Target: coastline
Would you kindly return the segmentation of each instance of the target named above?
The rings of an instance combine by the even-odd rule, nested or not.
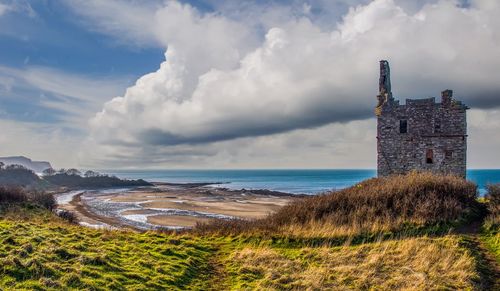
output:
[[[58,209],[74,212],[80,225],[96,228],[120,228],[138,230],[143,230],[163,228],[173,229],[190,228],[199,223],[207,222],[213,219],[256,219],[264,217],[276,211],[293,200],[300,199],[308,195],[293,194],[262,189],[256,190],[236,190],[209,186],[222,183],[168,183],[160,182],[147,187],[134,187],[123,189],[80,190],[67,192],[56,195],[58,202]]]

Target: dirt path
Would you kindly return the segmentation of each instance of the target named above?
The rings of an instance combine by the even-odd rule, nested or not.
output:
[[[482,226],[484,222],[483,219],[479,219],[469,224],[461,227],[456,230],[456,232],[464,237],[466,242],[466,247],[471,250],[472,254],[478,262],[478,266],[477,267],[481,277],[480,286],[481,290],[500,290],[500,267],[494,255],[493,255],[485,244],[481,236]]]
[[[222,254],[216,253],[210,261],[211,270],[209,280],[207,286],[209,290],[229,290],[228,281],[228,275],[225,269],[225,265],[221,261]]]

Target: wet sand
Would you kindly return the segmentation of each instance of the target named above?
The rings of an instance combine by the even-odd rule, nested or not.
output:
[[[153,187],[144,187],[113,191],[88,191],[61,199],[59,208],[75,212],[81,224],[96,227],[108,227],[142,229],[152,229],[162,227],[175,229],[179,228],[192,227],[199,222],[207,222],[215,218],[229,219],[233,218],[248,219],[255,219],[264,217],[272,213],[301,196],[263,190],[241,190],[237,191],[220,188],[207,187],[206,185],[159,184]]]

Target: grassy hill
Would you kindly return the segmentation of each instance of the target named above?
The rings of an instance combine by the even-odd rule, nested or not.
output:
[[[59,189],[62,187],[68,189],[96,189],[101,188],[124,187],[147,186],[151,186],[152,184],[142,179],[134,180],[121,179],[117,177],[105,175],[101,175],[88,177],[83,177],[77,174],[59,173],[51,175],[38,176],[36,173],[31,170],[19,165],[10,165],[4,167],[0,165],[0,185],[7,186],[22,187],[32,189]]]
[[[428,290],[437,289],[462,289],[485,290],[496,288],[495,281],[498,263],[494,258],[498,251],[499,241],[496,196],[493,192],[483,204],[477,203],[474,185],[452,177],[436,177],[424,174],[411,174],[410,176],[370,180],[342,191],[305,199],[290,205],[270,217],[252,222],[242,221],[215,221],[181,233],[167,232],[153,232],[139,233],[128,231],[89,229],[72,224],[54,215],[32,197],[15,201],[4,199],[0,213],[0,289],[17,289],[159,290],[163,289],[228,290],[254,289],[258,290],[384,289]],[[484,204],[489,207],[490,214],[483,229],[480,224],[485,213]],[[0,197],[5,197],[6,190],[0,190]]]

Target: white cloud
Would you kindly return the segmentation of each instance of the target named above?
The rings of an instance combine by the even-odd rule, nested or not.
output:
[[[216,12],[203,13],[190,6],[173,1],[77,1],[67,1],[77,13],[87,18],[81,24],[134,45],[167,47],[166,59],[159,70],[143,77],[122,96],[109,101],[91,122],[92,134],[87,142],[90,151],[80,157],[89,164],[142,165],[201,167],[360,167],[375,166],[374,120],[352,121],[372,116],[378,77],[378,60],[387,58],[391,62],[394,95],[399,99],[435,96],[444,88],[454,89],[456,97],[474,108],[500,107],[499,91],[500,41],[500,2],[492,0],[474,0],[463,6],[464,1],[426,0],[331,1],[327,0],[287,1],[285,5],[270,2],[234,1],[209,1]],[[495,134],[494,128],[471,126],[471,166],[489,165],[496,161],[481,159],[474,149],[485,147],[474,136]],[[473,110],[470,120],[477,120],[480,112],[489,120],[494,120],[496,111]],[[338,137],[350,131],[363,133],[342,140]],[[493,141],[492,146],[500,146],[500,141]]]
[[[473,110],[468,111],[468,162],[469,168],[492,168],[497,169],[500,162],[498,152],[500,145],[499,125],[500,125],[500,109],[490,110]]]
[[[37,14],[33,9],[31,5],[28,1],[24,0],[20,0],[8,1],[3,0],[0,4],[0,16],[1,16],[9,12],[13,12],[22,13],[27,15],[30,17],[35,17],[38,15]]]
[[[0,16],[1,16],[6,13],[9,9],[9,6],[5,4],[0,3]]]
[[[88,119],[108,100],[110,96],[116,96],[122,93],[126,87],[130,84],[130,77],[85,76],[73,74],[46,67],[34,66],[28,66],[22,69],[0,66],[0,92],[10,93],[14,96],[17,96],[14,91],[19,90],[23,90],[23,98],[30,99],[31,104],[39,103],[42,108],[50,108],[66,113],[64,119],[69,122],[65,126],[71,126],[79,129],[87,124]],[[57,98],[47,98],[43,97],[49,93]],[[9,94],[4,94],[3,98],[9,98]],[[26,92],[32,93],[26,96]]]
[[[78,164],[77,153],[80,149],[80,145],[84,136],[75,136],[69,134],[56,125],[44,124],[6,120],[0,119],[0,127],[2,131],[0,135],[0,156],[24,155],[35,160],[47,160],[52,163],[52,167],[73,167]]]
[[[220,38],[200,48],[200,40],[189,30],[164,30],[164,39],[171,42],[166,54],[166,60],[157,72],[142,77],[126,94],[107,103],[102,111],[92,120],[93,138],[101,143],[154,144],[169,145],[219,141],[248,136],[256,136],[369,117],[375,102],[379,59],[388,58],[393,64],[394,94],[405,97],[424,97],[428,94],[438,95],[441,90],[450,87],[469,104],[479,106],[490,105],[500,87],[497,81],[500,77],[499,24],[495,16],[500,6],[489,3],[488,9],[484,9],[486,1],[478,2],[470,9],[459,8],[451,0],[425,6],[415,14],[408,14],[391,0],[378,0],[366,5],[352,8],[337,29],[325,32],[304,17],[269,30],[261,46],[239,58],[236,52],[245,51],[237,48],[240,40],[221,44]],[[170,2],[160,10],[156,15],[182,15],[179,27],[190,27],[194,22],[196,35],[204,39],[206,35],[216,38],[227,30],[230,22],[218,16],[201,16],[190,7]],[[232,68],[235,59],[240,61],[238,67]],[[231,59],[215,57],[218,53]]]
[[[196,168],[338,168],[372,168],[376,161],[376,147],[375,142],[376,122],[372,119],[360,121],[355,121],[343,124],[332,124],[313,129],[305,129],[272,135],[248,138],[203,144],[168,146],[145,145],[141,147],[99,145],[98,148],[88,140],[82,147],[83,151],[79,161],[81,165],[90,167],[115,168],[183,168],[191,169]],[[101,152],[100,156],[91,155],[97,150]]]

